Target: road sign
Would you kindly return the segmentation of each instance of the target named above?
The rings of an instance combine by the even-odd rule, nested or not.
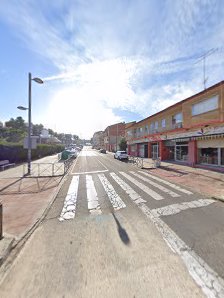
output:
[[[31,136],[31,149],[36,149],[37,147],[37,137]],[[24,144],[23,148],[26,149],[28,149],[28,137],[27,137],[25,138],[24,139]]]

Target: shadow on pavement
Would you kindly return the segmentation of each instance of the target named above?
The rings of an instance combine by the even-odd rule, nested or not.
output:
[[[54,188],[54,187],[59,186],[58,185],[63,177],[59,176],[61,177],[56,177],[34,178],[28,177],[30,178],[22,177],[24,178],[14,179],[4,179],[4,180],[3,184],[0,178],[0,194],[2,195],[17,194],[26,194],[37,193]],[[5,181],[8,180],[8,183]]]
[[[173,172],[179,174],[180,174],[180,176],[186,175],[190,174],[188,172],[184,172],[180,170],[173,168],[168,167],[170,166],[161,166],[158,168],[160,168],[167,171]]]
[[[123,229],[121,225],[120,224],[120,223],[114,214],[113,212],[112,214],[117,225],[118,232],[120,237],[122,241],[125,245],[129,245],[130,244],[130,240],[128,235],[125,229]]]

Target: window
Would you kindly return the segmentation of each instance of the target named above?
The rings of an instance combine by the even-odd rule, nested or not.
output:
[[[156,121],[155,124],[155,129],[158,129],[158,121]]]
[[[178,113],[172,116],[172,124],[173,128],[178,128],[182,127],[182,113]]]
[[[165,128],[166,126],[166,119],[162,119],[161,124],[162,128]]]
[[[154,126],[155,128],[154,122],[150,124],[150,132],[153,132],[154,130]]]
[[[145,127],[145,134],[148,134],[148,129],[149,129],[147,124]]]
[[[192,105],[192,116],[197,115],[208,112],[214,110],[218,108],[218,95],[217,95],[202,101],[198,103]]]

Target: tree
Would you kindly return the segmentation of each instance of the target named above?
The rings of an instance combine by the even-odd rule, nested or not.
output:
[[[40,136],[42,129],[43,131],[44,126],[41,124],[37,124],[32,126],[33,135],[36,136]]]
[[[121,151],[126,151],[127,146],[127,142],[125,138],[123,138],[120,140],[119,147]]]
[[[26,131],[27,127],[23,118],[19,116],[20,117],[15,118],[17,119],[11,118],[9,121],[5,122],[5,126],[8,128],[20,129]]]

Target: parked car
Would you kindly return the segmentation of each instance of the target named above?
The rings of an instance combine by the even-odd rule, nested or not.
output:
[[[128,153],[127,155],[126,151],[118,151],[114,154],[114,158],[120,160],[128,160]]]
[[[106,153],[106,150],[104,149],[100,149],[100,153]]]

